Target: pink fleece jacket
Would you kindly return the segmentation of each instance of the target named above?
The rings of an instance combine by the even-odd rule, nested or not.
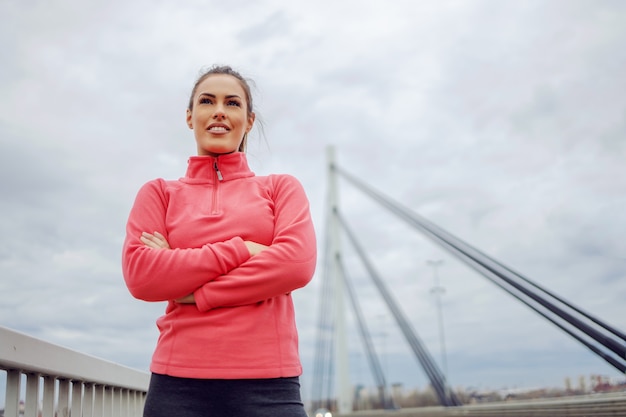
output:
[[[160,334],[151,365],[152,372],[180,377],[230,379],[287,377],[300,375],[302,371],[298,353],[298,340],[291,292],[306,285],[312,278],[316,263],[316,241],[307,198],[301,185],[294,177],[287,175],[255,176],[248,166],[245,154],[238,152],[218,157],[196,156],[190,158],[186,176],[176,181],[154,180],[145,184],[139,191],[128,220],[122,257],[123,275],[133,297],[148,301],[168,301],[165,314],[156,321]],[[166,237],[172,249],[150,249],[138,239],[144,231],[151,233],[158,231]],[[270,247],[251,258],[243,240],[250,240]],[[196,304],[178,304],[171,300],[194,293]]]

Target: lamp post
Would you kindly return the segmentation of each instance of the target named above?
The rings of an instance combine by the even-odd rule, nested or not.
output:
[[[379,315],[378,318],[380,321],[381,330],[380,335],[382,341],[382,345],[381,349],[382,353],[382,368],[384,384],[382,388],[381,399],[383,409],[388,401],[388,388],[387,383],[389,376],[387,348],[387,338],[388,334],[386,330],[385,315]]]
[[[381,329],[380,335],[382,343],[381,349],[382,355],[382,362],[383,360],[382,367],[383,373],[386,383],[388,376],[389,378],[388,371],[387,345],[387,337],[388,333],[386,331],[386,325],[385,321],[386,317],[385,315],[379,315],[378,318],[380,322]],[[385,385],[384,389],[387,390],[387,388]]]
[[[444,260],[428,260],[427,264],[433,268],[434,280],[434,285],[430,292],[434,294],[435,298],[438,315],[438,319],[440,342],[442,361],[442,365],[444,376],[444,380],[447,380],[447,376],[448,372],[447,367],[447,362],[444,331],[443,318],[441,299],[442,294],[445,293],[445,289],[439,285],[438,267],[444,264]],[[446,381],[446,391],[448,386]]]

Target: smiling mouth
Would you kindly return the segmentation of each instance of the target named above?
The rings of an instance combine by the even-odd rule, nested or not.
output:
[[[228,132],[229,130],[229,129],[223,126],[211,126],[213,127],[209,127],[208,131],[213,132]]]

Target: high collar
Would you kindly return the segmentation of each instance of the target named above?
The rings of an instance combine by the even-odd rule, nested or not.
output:
[[[229,154],[221,155],[217,157],[207,156],[191,156],[188,161],[187,171],[185,177],[181,178],[181,181],[189,183],[214,183],[233,180],[235,179],[254,176],[254,174],[250,169],[247,162],[246,154],[242,152],[234,152]],[[217,176],[221,174],[221,179]]]

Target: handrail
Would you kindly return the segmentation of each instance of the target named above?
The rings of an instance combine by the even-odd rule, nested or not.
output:
[[[109,417],[141,417],[150,374],[62,347],[4,327],[0,326],[0,369],[7,371],[4,417],[17,417],[22,414],[26,417],[69,415],[70,409],[78,410],[74,415],[88,417],[104,416]],[[21,396],[22,381],[25,377],[26,392]],[[43,384],[43,394],[39,391]]]

